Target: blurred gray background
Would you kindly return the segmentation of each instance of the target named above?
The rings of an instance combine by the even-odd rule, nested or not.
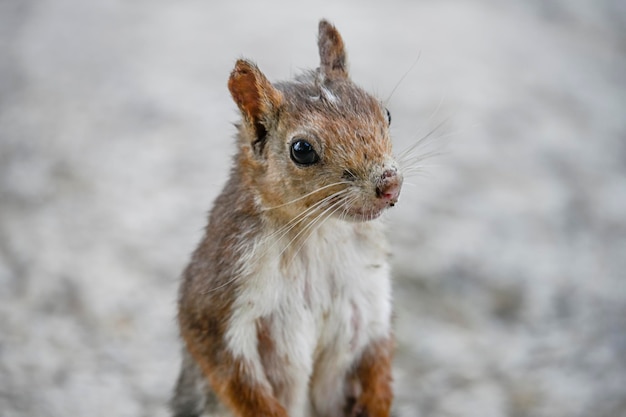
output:
[[[236,58],[253,58],[271,80],[285,79],[317,64],[316,36],[318,19],[325,16],[338,26],[348,47],[353,80],[385,100],[396,87],[389,102],[396,150],[401,152],[435,129],[422,153],[443,153],[423,162],[423,174],[408,179],[398,206],[386,215],[394,253],[396,323],[398,346],[395,370],[398,409],[403,417],[454,416],[626,417],[626,3],[620,0],[500,1],[490,0],[310,2],[306,5],[278,1],[217,3],[195,0],[0,0],[0,416],[167,416],[166,403],[179,367],[179,343],[174,320],[178,277],[201,235],[207,212],[227,176],[237,115],[225,84]]]

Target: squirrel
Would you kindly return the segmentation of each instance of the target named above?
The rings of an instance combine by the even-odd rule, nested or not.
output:
[[[393,397],[391,367],[394,343],[391,325],[392,312],[389,249],[379,215],[397,202],[404,178],[393,155],[389,127],[392,118],[383,103],[353,83],[349,76],[344,42],[338,30],[326,20],[320,20],[318,40],[320,67],[296,77],[294,81],[271,83],[252,61],[238,59],[227,84],[242,117],[237,126],[237,149],[228,180],[210,212],[206,233],[182,275],[178,304],[178,321],[184,345],[182,367],[171,403],[174,416],[299,417],[389,417]]]

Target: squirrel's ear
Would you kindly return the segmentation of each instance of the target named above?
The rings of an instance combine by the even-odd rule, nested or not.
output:
[[[343,41],[341,36],[337,29],[326,20],[321,20],[319,26],[318,45],[320,57],[320,70],[326,79],[344,79],[348,77],[347,60]]]
[[[258,141],[263,140],[267,132],[268,122],[282,102],[283,98],[281,92],[274,88],[272,85],[255,64],[245,60],[239,59],[231,73],[228,83],[228,87],[233,98],[243,115],[245,119],[254,130]]]

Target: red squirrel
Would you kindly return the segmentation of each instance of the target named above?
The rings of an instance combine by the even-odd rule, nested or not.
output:
[[[379,216],[398,201],[403,178],[393,154],[389,130],[390,116],[383,103],[354,84],[350,79],[343,39],[335,27],[323,19],[319,24],[319,67],[288,82],[271,83],[252,61],[238,60],[227,84],[242,117],[238,125],[237,148],[229,178],[211,211],[206,232],[183,275],[179,293],[178,318],[183,344],[183,365],[171,404],[175,417],[208,416],[265,417],[389,417],[393,397],[391,367],[393,347],[389,250]]]

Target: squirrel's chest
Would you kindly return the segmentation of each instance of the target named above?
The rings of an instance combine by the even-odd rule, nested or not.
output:
[[[340,389],[336,385],[341,373],[345,373],[355,359],[370,341],[388,334],[391,311],[388,251],[383,235],[376,224],[356,224],[337,222],[309,237],[303,245],[294,249],[284,247],[288,242],[267,241],[255,248],[255,255],[245,268],[230,321],[227,337],[231,350],[258,365],[257,370],[272,385],[290,386],[294,391],[301,382],[304,390],[313,374],[318,381],[321,389]],[[314,380],[310,389],[316,389]]]
[[[242,262],[242,270],[234,309],[240,309],[254,315],[264,316],[289,311],[297,315],[290,320],[298,319],[298,314],[302,316],[315,316],[321,319],[348,304],[365,304],[378,298],[389,297],[389,286],[388,247],[378,224],[357,224],[342,222],[336,222],[318,230],[303,241],[292,241],[288,239],[274,240],[261,237]]]

